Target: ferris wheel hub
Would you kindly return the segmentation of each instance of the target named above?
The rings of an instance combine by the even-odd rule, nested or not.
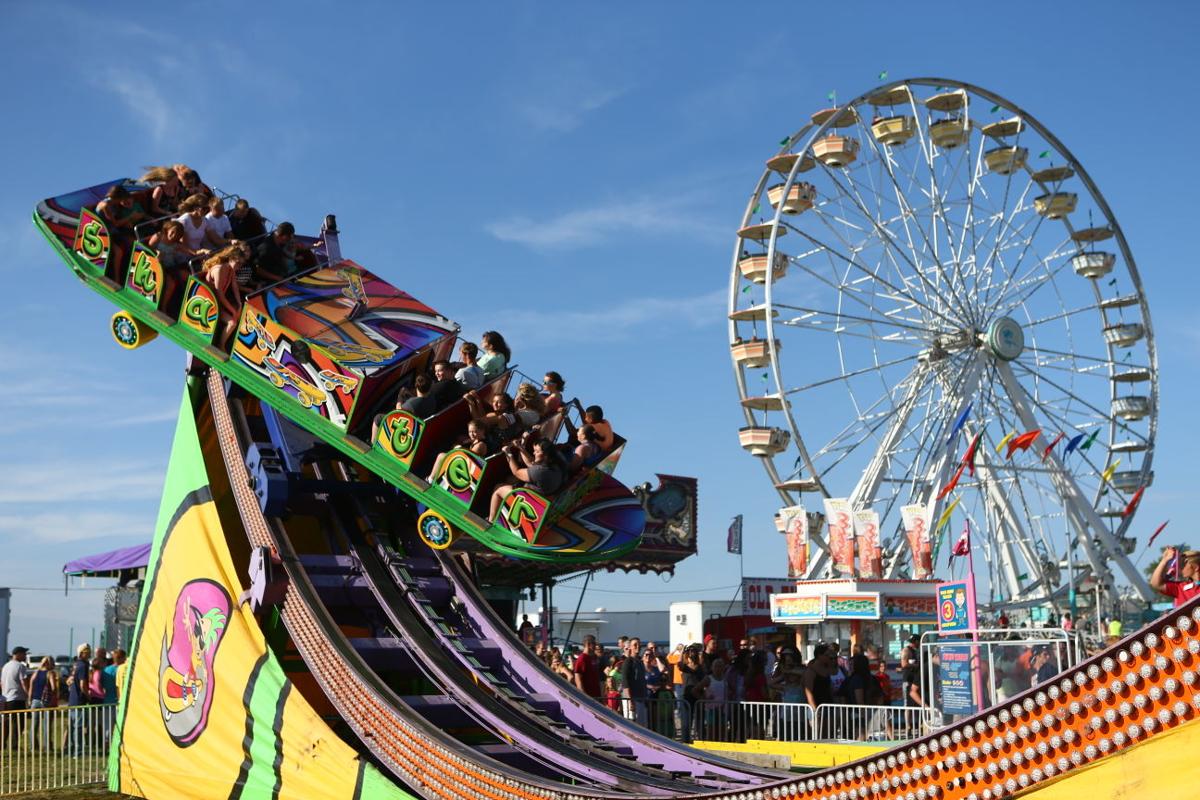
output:
[[[1004,316],[993,321],[989,326],[986,333],[986,343],[995,357],[1004,361],[1011,361],[1017,358],[1024,350],[1024,334],[1020,324],[1010,317]]]

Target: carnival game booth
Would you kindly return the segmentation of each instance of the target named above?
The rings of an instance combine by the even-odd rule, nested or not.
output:
[[[936,581],[832,579],[834,580],[797,581],[794,593],[774,593],[770,598],[770,619],[776,623],[796,626],[796,644],[807,659],[813,645],[821,641],[849,643],[851,654],[860,644],[863,648],[876,647],[884,659],[898,660],[901,648],[910,635],[936,629]]]

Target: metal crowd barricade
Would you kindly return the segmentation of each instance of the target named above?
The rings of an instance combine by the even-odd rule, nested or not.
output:
[[[821,740],[876,741],[903,741],[913,739],[933,731],[942,726],[941,714],[932,709],[917,707],[827,704],[819,707],[816,713],[817,737]]]
[[[117,709],[117,705],[91,705],[87,706],[44,708],[0,712],[0,796],[101,783],[107,779],[108,750]]]
[[[696,703],[692,712],[693,722],[693,738],[708,741],[743,742],[749,739],[761,739],[781,741],[809,741],[817,738],[817,731],[812,708],[806,704],[747,701],[741,702],[712,702],[702,701]]]

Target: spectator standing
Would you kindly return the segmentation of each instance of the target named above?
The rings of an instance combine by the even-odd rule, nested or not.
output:
[[[833,699],[832,686],[830,676],[836,668],[834,659],[827,644],[821,643],[814,647],[813,656],[806,668],[803,680],[806,701],[814,711],[822,705],[831,703]]]
[[[91,647],[87,644],[81,644],[77,649],[77,654],[67,678],[68,692],[68,705],[70,706],[68,740],[65,748],[68,755],[76,757],[83,755],[86,733],[86,714],[80,707],[90,704],[89,687]]]
[[[909,639],[901,653],[900,666],[903,684],[903,690],[904,706],[909,707],[915,706],[919,707],[924,705],[921,693],[920,680],[921,674],[918,647],[920,639],[915,633]],[[1004,617],[1000,627],[1007,627],[1007,618]]]
[[[584,637],[582,650],[574,662],[573,668],[575,687],[588,696],[599,701],[602,699],[601,690],[601,672],[599,658],[599,649],[595,636],[589,634]]]
[[[1176,547],[1166,547],[1150,579],[1150,585],[1157,591],[1172,598],[1174,607],[1179,607],[1200,594],[1200,551],[1190,551],[1181,554]],[[1181,580],[1168,578],[1167,571],[1171,563],[1177,560],[1180,565],[1179,573]]]
[[[28,689],[29,669],[25,662],[28,654],[27,648],[18,646],[13,648],[10,659],[0,670],[0,694],[4,700],[2,710],[9,711],[25,710],[28,706]],[[13,715],[10,724],[5,726],[5,740],[0,746],[15,749],[19,741],[26,715]]]
[[[53,659],[49,656],[42,658],[37,669],[29,676],[28,685],[29,709],[51,708],[57,706],[59,689],[58,674]],[[30,751],[35,751],[41,747],[48,749],[52,746],[50,738],[50,721],[48,713],[36,716],[30,728]]]
[[[646,705],[646,676],[645,667],[641,655],[641,643],[639,638],[633,636],[628,643],[621,674],[622,681],[621,692],[626,718],[633,720],[644,726],[647,724]]]
[[[522,614],[522,620],[517,629],[517,633],[522,642],[528,645],[532,645],[533,641],[533,626],[528,617],[528,614]]]
[[[102,670],[101,684],[103,691],[103,703],[108,704],[117,704],[119,697],[119,689],[117,677],[120,666],[125,663],[126,655],[125,650],[117,648],[112,651],[112,662]]]

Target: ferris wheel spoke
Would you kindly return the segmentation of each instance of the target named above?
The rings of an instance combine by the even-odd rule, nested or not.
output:
[[[816,245],[825,249],[831,254],[849,266],[856,269],[907,300],[929,312],[930,314],[939,318],[956,330],[959,326],[955,321],[950,319],[917,298],[884,279],[856,260],[808,233],[797,228],[789,223],[785,223],[789,229],[794,231]]]
[[[1097,363],[1105,365],[1114,364],[1111,358],[1104,356],[1095,356],[1077,353],[1072,353],[1050,348],[1040,345],[1027,345],[1026,350],[1041,354],[1042,353]],[[1149,369],[1149,366],[1136,366],[1135,368]]]
[[[896,247],[887,231],[881,227],[877,221],[873,219],[857,194],[848,192],[832,171],[821,165],[830,180],[844,196],[857,206],[860,214],[870,221],[881,240],[891,245],[906,263],[916,277],[926,285],[925,298],[936,297],[941,294],[925,273],[910,256],[917,256],[915,245],[910,244],[909,251],[905,252],[902,248]],[[954,323],[955,328],[961,327],[961,323]],[[919,224],[914,221],[914,225],[920,228]],[[924,241],[928,242],[927,236]]]
[[[1044,270],[1043,274],[1030,277],[1022,281],[1020,285],[1014,284],[1008,297],[1001,297],[995,306],[997,314],[1004,314],[1021,305],[1029,302],[1038,291],[1044,286],[1054,284],[1056,278],[1068,268],[1070,262],[1059,249],[1068,245],[1063,243],[1038,263]],[[1061,259],[1060,263],[1051,269],[1046,266],[1050,260]],[[1026,290],[1018,296],[1016,292]]]
[[[1089,305],[1077,307],[1063,312],[1027,321],[1022,324],[1023,328],[1028,329],[1051,322],[1063,320],[1082,313],[1099,310],[1100,306],[1098,302]]]
[[[848,320],[855,322],[873,325],[889,326],[932,336],[945,332],[944,331],[927,327],[921,324],[919,320],[900,322],[894,317],[885,315],[884,317],[864,317],[839,311],[827,311],[813,308],[782,303],[776,303],[775,308],[792,310],[811,315],[829,317],[838,321]]]
[[[891,419],[901,411],[892,398],[893,393],[904,388],[910,381],[915,381],[922,371],[919,364],[910,374],[897,383],[892,391],[886,392],[863,411],[857,412],[855,418],[813,455],[814,463],[818,458],[835,453],[839,454],[835,462],[828,465],[822,475],[826,474],[835,467]],[[886,403],[891,403],[891,408],[885,411],[874,411]],[[859,438],[852,439],[857,433]]]
[[[1098,419],[1111,422],[1110,411],[1100,409],[1060,384],[1044,375],[1033,371],[1019,361],[1011,362],[1017,365],[1029,375],[1048,384],[1053,388],[1061,392],[1071,400],[1096,414]],[[1141,438],[1145,441],[1149,441],[1138,432],[1128,428],[1122,428],[1133,436]]]
[[[932,142],[928,141],[913,99],[910,93],[910,103],[912,107],[920,152],[929,175],[930,185],[927,196],[930,212],[933,256],[948,287],[963,308],[971,323],[975,323],[977,318],[975,305],[967,289],[960,258],[954,257],[954,238],[950,227],[951,219],[948,213],[945,195],[940,186],[937,177],[938,169],[934,162],[934,154]],[[946,241],[947,251],[953,255],[951,259],[957,279],[957,285],[940,268],[942,261],[938,244],[937,221],[940,217]],[[912,173],[913,183],[917,184],[916,169]],[[952,186],[956,174],[953,171],[949,177]]]

